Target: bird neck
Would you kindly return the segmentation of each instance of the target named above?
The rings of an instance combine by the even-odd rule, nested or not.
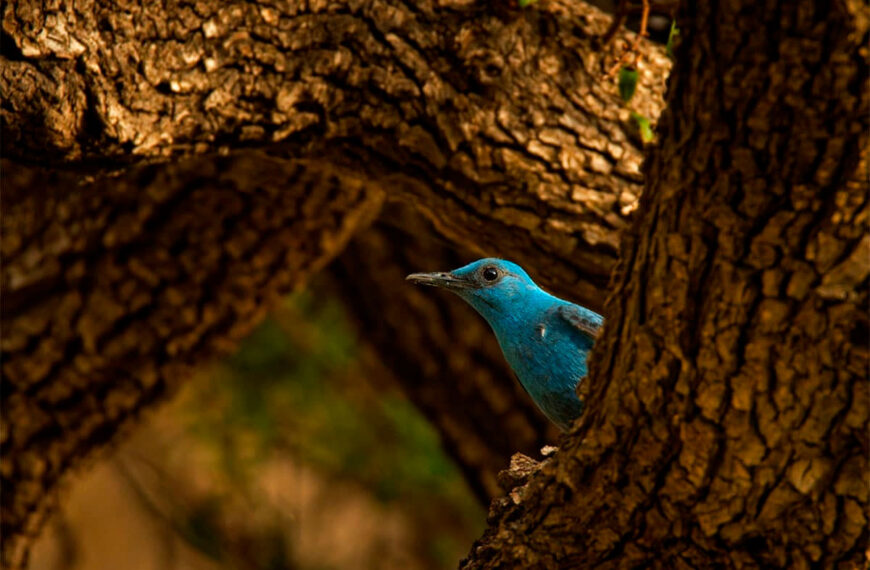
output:
[[[540,321],[544,314],[556,304],[563,304],[561,300],[538,288],[534,287],[525,290],[518,294],[514,294],[509,297],[503,296],[477,296],[468,300],[471,305],[487,320],[498,336],[516,334],[521,330]]]

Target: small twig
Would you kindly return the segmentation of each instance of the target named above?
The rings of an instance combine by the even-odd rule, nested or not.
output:
[[[614,65],[607,72],[606,77],[611,78],[622,68],[629,59],[634,55],[634,61],[632,65],[637,66],[640,60],[642,54],[639,48],[641,39],[648,36],[648,23],[650,11],[650,0],[643,0],[642,13],[639,32],[636,35],[634,41],[623,52]]]
[[[602,42],[605,47],[608,46],[615,36],[620,27],[625,23],[628,12],[627,6],[628,0],[619,0],[614,12],[614,17],[612,23],[602,38]]]
[[[641,38],[644,38],[648,36],[648,23],[650,12],[650,0],[643,0],[643,9],[639,33],[636,37],[632,48],[635,52],[635,58],[634,65],[636,66],[640,59],[641,53],[639,49],[639,45]]]

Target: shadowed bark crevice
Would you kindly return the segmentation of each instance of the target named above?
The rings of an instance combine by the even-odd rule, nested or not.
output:
[[[383,212],[378,223],[357,235],[330,269],[333,282],[358,326],[360,337],[374,349],[380,362],[388,367],[397,384],[438,430],[445,448],[456,460],[476,494],[485,503],[502,493],[496,478],[514,452],[537,455],[543,446],[557,440],[559,433],[535,407],[510,370],[488,325],[471,309],[451,295],[411,286],[403,278],[414,271],[456,268],[476,257],[439,238],[422,217],[405,206],[390,204]]]

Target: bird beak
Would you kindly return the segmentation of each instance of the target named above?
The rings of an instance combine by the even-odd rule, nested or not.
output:
[[[407,276],[406,280],[416,284],[439,287],[451,290],[458,290],[471,288],[474,285],[468,280],[450,273],[436,272],[434,273],[414,273]]]

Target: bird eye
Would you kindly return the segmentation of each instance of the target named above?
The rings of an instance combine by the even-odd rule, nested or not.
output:
[[[493,281],[497,279],[499,275],[499,273],[497,269],[493,267],[488,267],[483,270],[482,274],[483,278],[487,281]]]

